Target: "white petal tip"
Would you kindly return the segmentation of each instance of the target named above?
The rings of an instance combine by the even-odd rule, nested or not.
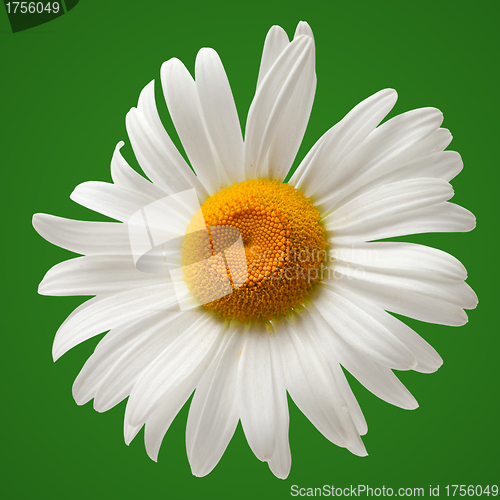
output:
[[[276,473],[271,470],[275,476],[277,478],[281,480],[283,480],[287,479],[288,475],[289,474],[285,475]]]
[[[272,460],[271,459],[268,463],[269,467],[271,471],[278,479],[285,480],[289,475],[291,466],[291,462],[289,460],[288,464],[282,464],[281,468],[280,466],[276,467],[277,464],[272,464]]]
[[[360,457],[364,457],[368,456],[368,454],[366,450],[361,451],[357,451],[349,450],[350,451],[355,455]]]
[[[457,327],[463,326],[468,323],[469,320],[467,314],[462,309],[462,314],[452,322],[449,323],[448,326]]]
[[[383,91],[387,94],[388,98],[389,96],[396,102],[398,98],[398,94],[396,90],[392,88],[388,88]]]
[[[201,470],[196,470],[191,469],[192,474],[196,477],[204,477],[210,473],[212,469],[207,471]]]
[[[218,57],[218,55],[216,51],[212,48],[208,47],[204,47],[200,49],[197,54],[197,58],[200,57],[214,56]]]
[[[70,199],[75,202],[79,204],[80,204],[78,200],[80,199],[80,195],[82,190],[81,186],[83,185],[81,184],[77,186],[76,186],[70,195]]]
[[[392,88],[388,88],[381,90],[371,97],[380,101],[387,106],[391,108],[395,105],[398,99],[398,94],[396,90]]]
[[[408,363],[406,370],[413,370],[418,364],[418,363],[417,359],[413,358],[413,360]]]
[[[310,37],[313,38],[313,33],[308,23],[304,21],[300,21],[297,26],[294,37],[295,38],[301,35],[305,35]]]
[[[58,347],[57,349],[54,345],[52,352],[53,361],[56,362],[64,353]]]
[[[183,64],[179,59],[174,57],[164,62],[161,67],[160,71],[161,75],[172,68],[175,67],[183,66]]]
[[[155,80],[153,79],[142,89],[141,94],[154,93],[154,88]]]
[[[73,398],[76,404],[80,406],[81,406],[87,403],[87,402],[92,398],[80,393],[79,389],[77,389],[73,388],[72,392]]]
[[[422,367],[418,365],[414,368],[414,370],[419,372],[420,373],[427,373],[427,374],[436,372],[443,364],[443,361],[440,357],[439,360],[434,360],[431,362],[426,364],[428,365],[424,367]]]
[[[125,119],[127,127],[128,126],[135,113],[137,112],[137,108],[136,107],[132,107],[126,114]]]
[[[41,236],[46,239],[43,233],[44,233],[43,229],[46,228],[47,224],[47,220],[54,216],[52,216],[42,213],[37,213],[32,216],[32,225],[36,232]]]
[[[279,32],[284,34],[287,38],[288,40],[288,37],[286,33],[282,27],[278,25],[274,25],[269,29],[268,36],[274,32]]]
[[[368,454],[365,447],[363,442],[360,437],[359,438],[355,440],[351,440],[352,442],[348,445],[346,447],[349,451],[357,456],[363,457],[368,455]]]
[[[37,223],[38,224],[40,219],[43,215],[44,214],[36,213],[32,215],[32,224],[36,231],[37,227]]]
[[[108,410],[106,409],[109,409],[101,405],[94,399],[94,403],[93,406],[94,410],[98,412],[98,413],[102,413]]]
[[[424,107],[426,108],[421,108],[421,111],[424,112],[429,113],[436,116],[441,118],[441,122],[444,118],[444,116],[442,112],[442,111],[437,108],[433,107]]]
[[[130,432],[125,431],[124,440],[125,443],[128,447],[134,438],[135,436],[135,434]]]
[[[264,447],[259,450],[258,449],[256,454],[255,445],[252,449],[255,455],[260,461],[268,463],[271,460],[275,450],[275,441],[273,440],[266,444],[265,449]]]
[[[125,428],[124,435],[124,441],[127,446],[129,446],[139,431],[136,427],[128,426]]]

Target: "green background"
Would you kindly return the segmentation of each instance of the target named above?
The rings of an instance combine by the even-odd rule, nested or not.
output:
[[[425,487],[450,484],[498,484],[499,461],[498,306],[497,244],[498,128],[498,11],[496,2],[418,1],[297,2],[293,1],[114,1],[82,0],[75,9],[50,23],[12,35],[5,12],[0,13],[3,262],[2,311],[2,490],[8,498],[289,498],[291,485],[307,486],[367,484],[373,487]],[[272,24],[281,24],[291,37],[299,20],[309,21],[316,37],[318,88],[311,118],[298,158],[302,158],[319,136],[362,99],[384,87],[395,87],[401,96],[391,116],[420,106],[438,106],[445,114],[445,125],[455,136],[450,148],[462,153],[465,169],[452,183],[456,191],[454,201],[473,211],[479,222],[473,233],[413,236],[405,240],[433,245],[453,254],[465,264],[480,303],[465,327],[455,328],[406,320],[444,357],[444,366],[432,376],[407,371],[398,374],[420,403],[416,411],[406,411],[382,402],[350,377],[351,384],[368,422],[369,433],[363,438],[370,456],[361,459],[327,441],[290,401],[292,470],[286,481],[278,480],[250,451],[240,426],[218,466],[205,478],[192,477],[186,455],[184,437],[188,406],[181,411],[164,439],[158,464],[147,458],[141,432],[128,448],[122,438],[124,403],[101,415],[89,404],[78,408],[71,395],[72,382],[97,343],[97,337],[75,348],[54,364],[51,355],[52,336],[65,318],[83,299],[38,296],[36,286],[50,266],[74,256],[42,240],[31,227],[32,213],[43,212],[76,219],[105,220],[68,200],[73,187],[86,180],[110,181],[109,162],[116,142],[126,140],[125,156],[136,165],[125,131],[125,113],[136,104],[140,90],[152,79],[158,79],[161,63],[175,55],[192,71],[196,54],[203,45],[215,48],[224,62],[243,124],[253,95],[264,38]],[[162,99],[158,99],[162,118],[173,139],[179,144]]]

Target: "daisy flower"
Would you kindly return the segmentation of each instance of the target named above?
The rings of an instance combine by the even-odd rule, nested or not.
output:
[[[38,287],[43,295],[95,295],[72,312],[58,330],[53,347],[54,360],[83,341],[107,331],[75,381],[72,394],[79,405],[93,399],[96,411],[106,411],[127,397],[124,432],[127,445],[144,425],[147,454],[156,461],[163,437],[177,413],[193,393],[186,430],[187,453],[193,474],[204,477],[218,464],[240,420],[246,437],[257,458],[268,463],[274,475],[286,479],[291,467],[287,391],[298,407],[327,439],[357,455],[367,455],[361,438],[367,431],[366,421],[345,377],[343,367],[379,398],[405,409],[417,408],[417,402],[393,373],[394,369],[433,373],[443,361],[428,343],[390,312],[433,323],[457,326],[467,322],[464,310],[476,307],[477,297],[466,283],[466,269],[452,255],[418,244],[374,241],[398,236],[429,232],[469,231],[475,227],[474,215],[449,201],[453,194],[449,181],[462,170],[460,154],[445,150],[453,137],[442,127],[442,112],[431,107],[409,111],[380,124],[396,102],[397,92],[387,88],[361,102],[320,138],[287,182],[283,182],[294,160],[308,122],[316,87],[314,39],[308,23],[300,22],[291,42],[282,28],[273,26],[265,39],[255,95],[248,114],[244,140],[228,80],[216,51],[202,48],[196,58],[194,79],[180,61],[172,58],[161,67],[161,84],[170,114],[189,161],[189,167],[165,131],[156,109],[153,80],[141,91],[137,106],[126,115],[126,127],[133,151],[147,179],[130,167],[119,151],[124,142],[118,143],[110,163],[113,183],[84,182],[70,195],[75,202],[120,222],[86,222],[36,213],[33,227],[49,242],[82,255],[52,267]],[[169,272],[140,268],[141,258],[157,245],[151,240],[138,255],[130,221],[152,210],[161,230],[179,236],[169,253],[177,268],[178,283]],[[200,205],[189,211],[182,201],[168,210],[163,201],[187,192],[195,193]],[[177,285],[184,280],[184,291],[200,304],[183,307]]]

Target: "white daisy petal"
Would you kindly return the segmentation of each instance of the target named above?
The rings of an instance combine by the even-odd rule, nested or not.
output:
[[[163,64],[161,70],[161,78],[163,90],[169,111],[181,141],[189,159],[199,179],[210,195],[220,190],[223,185],[230,185],[230,180],[221,166],[220,161],[212,147],[210,137],[203,116],[195,82],[183,64],[177,59],[173,58]]]
[[[403,409],[413,410],[419,407],[418,403],[413,396],[390,369],[379,364],[355,351],[354,349],[346,349],[341,358],[341,363],[365,388],[384,401]]]
[[[446,181],[450,181],[462,171],[463,163],[460,154],[454,151],[440,151],[421,159],[412,162],[389,174],[382,179],[388,183],[403,179],[403,172],[406,173],[407,178],[428,177],[440,178]]]
[[[145,427],[145,444],[148,455],[152,460],[157,461],[160,447],[164,437],[174,419],[194,391],[197,381],[194,377],[190,377],[187,381],[172,389],[168,397],[162,402],[158,406],[147,419]],[[124,420],[128,423],[127,416]],[[142,423],[137,426],[142,428]]]
[[[94,397],[99,386],[106,375],[120,358],[137,340],[141,336],[142,332],[155,325],[159,318],[159,314],[156,314],[123,327],[111,330],[101,341],[97,346],[94,352],[87,361],[75,380],[72,390],[75,401],[80,405],[84,404]]]
[[[347,245],[356,243],[405,235],[433,232],[465,232],[473,230],[476,224],[474,215],[464,208],[449,202],[445,202],[407,212],[399,213],[372,221],[372,225],[361,224],[353,230],[353,226],[347,230],[341,229],[329,234],[331,243],[336,244]]]
[[[275,448],[276,434],[275,399],[273,389],[269,335],[266,326],[254,325],[251,334],[247,330],[238,368],[238,409],[244,432],[251,449],[260,460],[267,461],[272,457]]]
[[[452,151],[439,151],[401,166],[362,185],[342,200],[341,204],[345,204],[352,199],[379,186],[409,179],[424,178],[434,178],[449,181],[457,175],[461,171],[463,164],[459,154]],[[333,207],[326,203],[318,207],[328,211]]]
[[[265,163],[271,143],[280,124],[285,111],[298,85],[302,85],[303,73],[309,74],[306,68],[310,67],[311,61],[314,57],[314,44],[311,37],[302,35],[291,42],[281,54],[267,74],[257,90],[249,111],[245,136],[245,145],[244,162],[247,179],[267,175]]]
[[[103,376],[110,370],[113,365],[122,354],[131,340],[127,339],[128,342],[124,342],[124,344],[115,345],[115,343],[108,343],[108,348],[97,349],[88,359],[73,384],[73,396],[77,405],[84,405],[93,398]]]
[[[322,287],[321,292],[315,297],[314,304],[324,318],[337,332],[343,339],[353,347],[383,365],[392,368],[406,370],[414,367],[417,363],[415,358],[405,345],[400,342],[389,330],[366,311],[366,307],[362,307],[353,301],[353,297],[345,292],[341,287]]]
[[[297,85],[290,100],[288,105],[284,111],[269,148],[266,160],[267,168],[267,178],[278,180],[283,180],[291,167],[300,146],[309,118],[312,107],[316,85],[316,77],[314,69],[313,61],[310,61],[304,70],[303,76]]]
[[[301,308],[297,311],[302,317],[302,321],[308,326],[308,330],[311,341],[315,343],[316,350],[320,350],[325,354],[325,359],[346,403],[350,415],[354,423],[359,434],[363,435],[367,433],[367,424],[360,407],[350,387],[340,366],[337,351],[332,342],[324,338],[324,335],[337,335],[331,328],[316,308]]]
[[[217,53],[213,49],[205,48],[199,51],[196,60],[195,70],[196,86],[207,129],[210,130],[210,137],[222,166],[225,171],[230,183],[245,181],[243,162],[243,141],[240,123],[229,83],[221,61]]]
[[[360,186],[379,176],[404,164],[432,153],[434,149],[429,150],[429,142],[424,140],[438,128],[444,118],[439,110],[432,108],[424,108],[411,111],[397,116],[375,129],[344,163],[336,165],[336,169],[324,184],[314,193],[315,203],[322,212],[338,207],[346,197]]]
[[[412,353],[416,359],[418,364],[412,370],[424,373],[431,373],[436,371],[443,363],[442,359],[434,348],[408,326],[401,321],[395,318],[381,309],[372,308],[371,313],[374,317],[388,328],[394,336],[404,344]]]
[[[308,310],[316,326],[315,330],[322,340],[326,352],[333,351],[338,360],[358,381],[379,398],[396,406],[407,409],[414,409],[418,407],[418,403],[390,369],[376,362],[369,357],[364,355],[350,345],[327,323],[314,305]]]
[[[328,140],[332,133],[332,129],[323,134],[317,142],[313,146],[306,155],[299,165],[295,170],[288,183],[303,192],[306,187],[312,182],[314,181],[314,177],[302,183],[302,179],[309,171],[309,165],[310,165],[316,162],[316,158],[320,153],[323,154],[322,148],[325,143],[328,143]]]
[[[303,21],[300,21],[297,26],[294,34],[294,38],[297,38],[298,36],[305,35],[309,36],[313,39],[313,34],[312,30],[307,22]]]
[[[116,223],[72,220],[47,214],[34,214],[32,224],[36,231],[45,239],[55,245],[79,254],[98,254],[131,255],[128,231],[124,224]]]
[[[450,184],[439,179],[410,179],[382,186],[366,193],[345,204],[323,219],[326,229],[342,235],[356,232],[361,235],[364,229],[372,226],[372,222],[387,219],[395,215],[435,205],[450,199],[453,195],[453,190]]]
[[[77,203],[85,207],[114,219],[124,222],[128,221],[133,214],[151,202],[150,197],[122,187],[114,184],[96,181],[90,181],[79,184],[71,194],[70,198]]]
[[[137,108],[132,108],[126,116],[126,127],[136,157],[143,170],[152,182],[168,194],[174,194],[195,187],[200,197],[206,197],[206,191],[184,159],[172,142],[159,118],[155,102],[154,91],[154,80],[143,89],[140,95]]]
[[[289,183],[302,190],[307,197],[314,196],[319,198],[335,189],[333,181],[339,174],[339,168],[351,154],[370,134],[393,107],[397,98],[397,92],[392,89],[385,89],[364,100],[346,115],[343,120],[329,130],[314,146],[315,154],[306,156],[293,175]]]
[[[310,115],[316,88],[315,58],[313,50],[313,56],[309,58],[283,114],[270,145],[266,160],[267,166],[267,177],[282,181],[291,167],[301,143]],[[307,23],[301,23],[297,28],[295,38],[304,34],[313,38],[312,33]]]
[[[378,187],[396,182],[427,177],[448,181],[458,174],[462,168],[460,156],[456,153],[453,157],[453,163],[447,153],[453,153],[449,151],[441,151],[435,152],[433,148],[427,148],[431,139],[436,135],[437,131],[418,143],[409,152],[405,151],[405,158],[397,158],[381,165],[364,176],[357,177],[355,186],[351,188],[347,187],[342,193],[334,192],[316,203],[316,208],[325,215],[356,198]],[[423,156],[428,153],[428,156]]]
[[[324,355],[313,346],[308,340],[307,330],[303,328],[303,320],[298,314],[291,318],[286,318],[292,323],[288,324],[284,322],[277,324],[277,339],[280,345],[281,358],[285,372],[287,388],[296,405],[325,437],[339,446],[346,447],[352,452],[361,456],[366,455],[366,451],[353,421],[347,410],[347,405],[344,398],[328,368]]]
[[[273,179],[282,180],[291,166],[298,150],[309,118],[316,87],[315,62],[314,50],[304,70],[280,120],[264,163],[261,167],[261,172],[267,172],[268,177]],[[258,90],[267,74],[279,57],[289,44],[288,36],[280,26],[273,26],[267,35],[262,56],[257,85]],[[294,39],[304,34],[314,40],[312,31],[307,23],[301,21],[296,28]]]
[[[289,41],[287,34],[280,26],[274,25],[269,31],[266,37],[260,65],[257,86],[258,89],[267,74],[278,58],[288,45]]]
[[[347,290],[351,290],[377,304],[385,310],[423,321],[454,326],[464,325],[467,321],[467,316],[462,309],[473,309],[477,304],[477,297],[470,287],[464,282],[445,278],[432,278],[428,276],[418,277],[409,273],[405,276],[391,271],[365,267],[357,271],[346,264],[339,264],[335,266],[336,279],[335,283],[340,284]]]
[[[444,151],[452,141],[453,137],[451,133],[448,129],[440,128],[428,136],[425,140],[428,144],[428,155],[432,154],[436,152]]]
[[[51,268],[45,276],[39,286],[38,292],[43,295],[61,296],[78,295],[97,295],[101,296],[114,294],[135,288],[153,285],[159,285],[171,280],[168,274],[148,274],[138,271],[131,256],[123,255],[91,255],[62,262]]]
[[[201,477],[207,475],[218,463],[234,433],[239,419],[237,399],[237,378],[240,355],[244,342],[241,328],[233,333],[222,351],[196,389],[190,408],[186,431],[186,438],[187,452],[192,472],[196,476]]]
[[[151,363],[185,332],[196,319],[195,314],[191,311],[175,311],[167,314],[163,313],[160,317],[156,316],[156,321],[150,327],[147,323],[139,339],[126,350],[102,379],[94,397],[94,408],[100,412],[107,411],[129,395],[135,383],[141,374],[149,367]]]
[[[398,294],[398,301],[403,302],[405,291],[413,292],[427,296],[431,299],[442,299],[465,309],[472,309],[476,307],[477,303],[477,298],[475,294],[464,281],[445,277],[428,275],[410,270],[396,270],[364,266],[355,268],[346,263],[339,261],[335,267],[335,272],[348,278],[362,280],[387,289],[393,288],[393,292]]]
[[[124,440],[126,445],[128,446],[136,436],[143,426],[143,424],[141,424],[137,426],[132,426],[128,423],[126,419],[124,421]]]
[[[331,231],[332,242],[340,244],[351,244],[357,242],[396,236],[400,234],[410,234],[419,232],[469,230],[473,228],[475,223],[473,216],[467,210],[443,202],[453,196],[453,190],[448,183],[440,179],[410,179],[381,186],[357,197],[335,211],[323,219],[326,230]]]
[[[400,242],[375,242],[373,243],[360,243],[349,246],[338,245],[332,248],[329,254],[330,258],[348,263],[353,267],[359,265],[394,270],[407,274],[408,271],[451,279],[464,280],[468,277],[465,267],[452,255],[437,249],[422,245]]]
[[[376,322],[381,325],[386,329],[408,349],[417,362],[412,368],[417,371],[426,372],[435,372],[442,364],[442,359],[436,351],[410,328],[406,325],[386,312],[380,307],[374,303],[366,301],[363,297],[358,294],[353,293],[352,289],[336,282],[327,281],[327,287],[334,291],[342,294],[357,305]],[[338,325],[328,323],[342,336]]]
[[[138,192],[144,196],[148,196],[152,202],[167,195],[167,193],[135,171],[127,162],[122,155],[120,151],[124,144],[124,142],[120,141],[115,148],[111,162],[111,175],[114,183],[120,187]]]
[[[461,159],[454,157],[455,163],[451,166],[448,161],[442,161],[447,157],[446,153],[434,147],[436,142],[434,138],[439,135],[439,129],[415,144],[401,155],[385,163],[382,163],[365,174],[357,176],[355,182],[349,187],[346,182],[342,191],[333,191],[321,200],[316,201],[316,208],[326,215],[337,208],[346,204],[353,199],[378,187],[395,182],[418,178],[441,178],[447,181],[454,177],[461,170]]]
[[[274,475],[281,479],[286,479],[289,474],[291,466],[291,456],[289,442],[289,417],[286,387],[286,382],[280,352],[280,345],[276,338],[275,331],[269,338],[270,342],[271,363],[273,382],[273,387],[275,402],[276,434],[276,443],[274,453],[268,462],[270,468]]]
[[[197,375],[189,377],[186,381],[171,391],[168,397],[162,402],[157,407],[146,420],[144,439],[147,453],[152,460],[157,461],[159,451],[163,438],[175,417],[187,401],[194,390],[200,373],[196,371]],[[133,426],[129,423],[126,413],[125,420],[125,439],[133,439],[132,430],[136,433],[142,427],[143,423]],[[188,313],[187,317],[182,318],[180,314],[178,319],[188,320],[191,324],[196,321]],[[130,436],[132,437],[127,437],[127,431]]]
[[[55,361],[71,348],[92,337],[110,329],[141,318],[159,310],[166,310],[176,303],[173,286],[168,284],[154,285],[124,292],[100,299],[96,298],[88,300],[89,306],[81,309],[77,308],[65,321],[57,331],[53,346],[53,356]]]
[[[141,422],[145,422],[162,401],[167,398],[172,391],[178,387],[197,383],[199,376],[203,374],[212,358],[218,351],[224,336],[220,334],[222,325],[213,321],[210,313],[204,313],[184,334],[175,341],[150,364],[137,381],[131,393],[127,406],[126,417],[131,425],[137,425]]]

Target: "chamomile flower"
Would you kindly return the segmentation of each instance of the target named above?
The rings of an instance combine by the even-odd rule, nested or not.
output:
[[[318,140],[287,183],[283,183],[299,149],[310,114],[316,86],[314,42],[310,27],[301,21],[291,42],[280,26],[271,27],[265,42],[255,95],[249,111],[244,140],[228,80],[216,51],[202,48],[196,59],[194,80],[181,61],[172,58],[161,67],[161,83],[169,112],[191,165],[187,164],[162,126],[155,103],[154,81],[147,85],[125,119],[129,140],[146,178],[131,168],[121,154],[119,142],[110,161],[113,183],[84,182],[70,195],[74,201],[119,222],[86,222],[37,213],[32,221],[35,228],[49,242],[82,255],[52,267],[38,287],[41,295],[95,295],[72,312],[57,332],[53,348],[54,360],[83,341],[107,331],[75,381],[72,392],[78,405],[93,399],[96,411],[106,411],[128,397],[125,418],[125,440],[127,445],[144,425],[146,450],[155,461],[168,426],[193,392],[186,432],[187,455],[194,475],[207,475],[221,458],[240,420],[251,450],[281,479],[288,476],[291,464],[287,392],[305,415],[327,439],[359,456],[367,455],[361,437],[367,430],[365,419],[343,373],[342,366],[380,399],[409,410],[418,404],[392,371],[411,369],[426,373],[436,371],[443,361],[433,348],[390,312],[433,323],[458,326],[468,321],[464,310],[476,307],[477,297],[465,282],[466,272],[461,263],[445,252],[417,244],[374,241],[392,237],[428,232],[469,231],[476,225],[472,213],[448,201],[454,195],[449,181],[462,170],[460,154],[445,150],[452,138],[448,130],[441,128],[442,113],[434,108],[416,109],[381,123],[397,101],[396,91],[387,88],[364,100]],[[183,235],[169,251],[154,242],[149,224],[139,227],[145,240],[136,241],[131,221],[152,213],[163,234]],[[175,266],[178,274],[141,268],[144,256],[158,245]],[[164,200],[193,191],[200,203],[189,211],[183,201],[167,209]],[[197,305],[182,306],[182,293],[190,295]]]

